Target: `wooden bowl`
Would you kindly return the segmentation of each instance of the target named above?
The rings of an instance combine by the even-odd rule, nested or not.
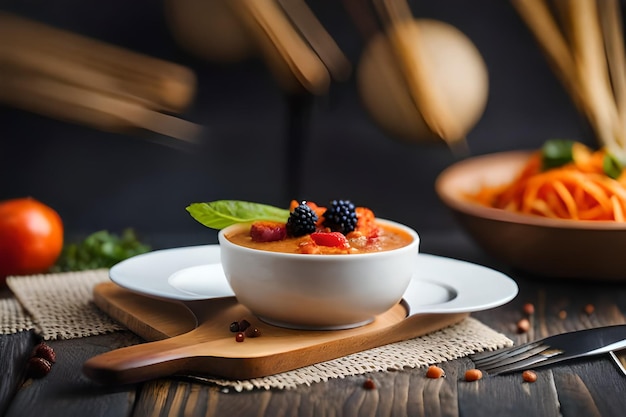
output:
[[[475,191],[484,185],[495,185],[511,181],[525,163],[530,155],[530,151],[511,151],[468,158],[445,169],[438,177],[435,184],[436,191],[440,198],[452,211],[459,222],[472,237],[488,254],[516,268],[549,278],[574,279],[591,279],[611,281],[626,281],[626,224],[614,222],[584,221],[546,218],[539,216],[520,214],[480,205],[463,197],[466,193]]]

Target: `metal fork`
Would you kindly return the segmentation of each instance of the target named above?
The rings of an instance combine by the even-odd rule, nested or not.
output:
[[[476,368],[486,372],[491,375],[513,371],[522,368],[529,367],[538,363],[544,362],[553,357],[564,353],[564,350],[554,349],[550,349],[550,346],[541,341],[537,341],[496,351],[479,353],[471,356],[472,361],[475,363]]]
[[[477,368],[491,375],[499,374],[551,364],[565,360],[606,353],[621,349],[626,348],[626,325],[618,325],[601,328],[581,330],[552,336],[539,340],[500,350],[478,353],[470,356]]]

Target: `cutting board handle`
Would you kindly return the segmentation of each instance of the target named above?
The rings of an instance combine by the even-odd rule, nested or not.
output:
[[[194,350],[201,345],[190,345],[188,334],[155,342],[144,343],[114,350],[98,355],[87,360],[83,366],[83,371],[86,376],[98,382],[108,384],[130,384],[157,378],[162,376],[178,374],[186,371],[191,372],[187,365],[192,358]]]

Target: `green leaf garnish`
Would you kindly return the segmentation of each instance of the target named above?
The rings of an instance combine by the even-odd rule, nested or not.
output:
[[[562,166],[573,161],[573,146],[576,141],[561,139],[552,139],[545,142],[542,148],[542,164],[543,170],[546,170]]]
[[[620,161],[610,153],[607,152],[603,159],[603,170],[606,175],[613,179],[617,179],[621,174],[624,167]]]
[[[236,223],[247,223],[260,220],[264,220],[282,222],[286,222],[289,217],[289,210],[268,205],[250,202],[234,200],[217,200],[219,201],[196,203],[190,204],[186,209],[195,220],[207,227],[219,230]]]

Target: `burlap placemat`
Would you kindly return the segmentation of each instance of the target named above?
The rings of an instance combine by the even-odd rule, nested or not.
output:
[[[30,317],[23,309],[21,305],[16,299],[11,297],[12,298],[4,298],[0,299],[0,330],[1,334],[13,334],[25,330],[30,330],[34,328],[34,325]]]
[[[262,378],[239,381],[198,377],[189,377],[194,380],[215,384],[238,391],[251,390],[256,388],[271,389],[287,389],[302,385],[375,372],[420,367],[444,362],[466,356],[474,352],[496,349],[512,345],[512,341],[472,317],[468,317],[459,323],[424,336],[364,351],[333,360]],[[8,334],[23,330],[36,329],[45,340],[69,339],[114,332],[124,328],[99,309],[92,301],[93,288],[97,283],[109,281],[108,270],[89,271],[16,277],[9,277],[6,281],[16,298],[0,299],[0,311],[2,315],[2,334]]]
[[[23,311],[29,315],[34,329],[38,331],[44,340],[69,339],[102,334],[124,329],[124,327],[114,321],[99,309],[93,302],[93,287],[98,283],[109,281],[108,269],[51,274],[45,274],[7,278],[7,284],[23,307]],[[9,323],[9,327],[23,319],[16,310],[14,317],[15,323]]]

